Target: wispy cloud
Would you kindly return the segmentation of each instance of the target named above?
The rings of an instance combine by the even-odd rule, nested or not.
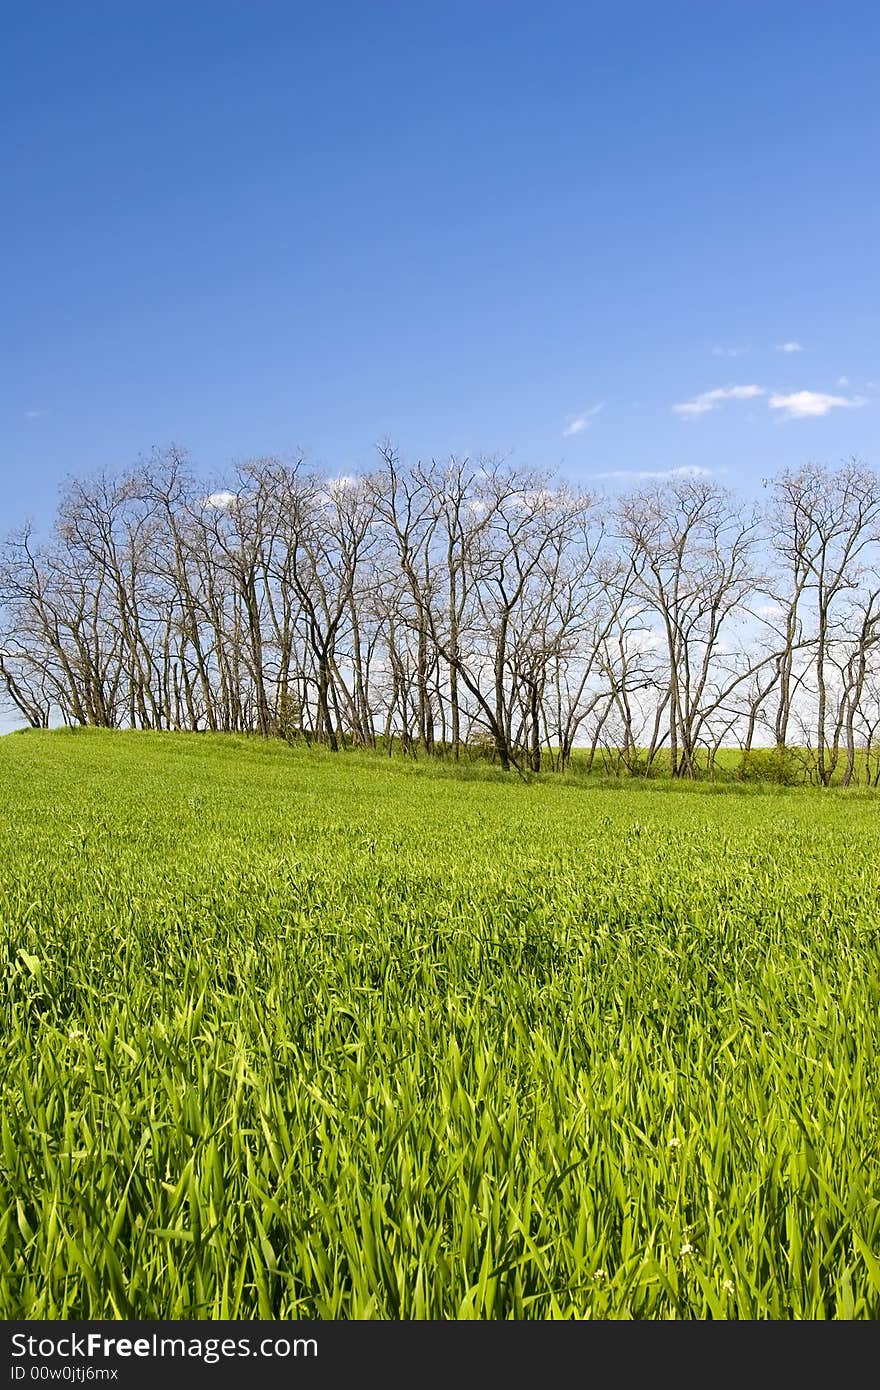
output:
[[[803,351],[802,345],[798,342],[794,340],[789,340],[781,344],[778,344],[776,350],[785,353],[795,353]]]
[[[797,392],[786,394],[777,393],[771,396],[768,403],[771,409],[783,412],[783,418],[812,418],[824,416],[836,408],[853,408],[865,404],[864,397],[849,397],[805,390]]]
[[[34,420],[42,417],[46,414],[45,410],[30,409],[24,412],[24,418],[28,420]]]
[[[742,356],[749,352],[751,348],[747,345],[743,346],[727,346],[718,344],[712,347],[711,351],[713,356],[734,358]]]
[[[563,437],[571,437],[581,433],[590,427],[593,420],[603,408],[603,403],[599,403],[590,409],[575,417],[570,418],[562,432]]]
[[[841,386],[848,386],[850,383],[848,376],[842,375],[836,380],[836,385]]]
[[[220,490],[209,495],[203,499],[203,505],[206,507],[219,510],[229,510],[238,500],[237,495],[227,490]]]
[[[616,470],[600,473],[593,475],[598,479],[649,481],[667,481],[688,478],[702,478],[712,476],[713,470],[697,466],[682,466],[676,468],[661,470]]]
[[[765,394],[765,388],[754,384],[749,385],[736,385],[717,388],[702,393],[691,400],[673,405],[671,410],[682,418],[693,418],[715,410],[727,400],[748,400]]]

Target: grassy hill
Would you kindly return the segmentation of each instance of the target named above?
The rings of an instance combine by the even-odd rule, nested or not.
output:
[[[880,1314],[880,1108],[876,1083],[879,996],[880,800],[878,794],[705,784],[520,782],[493,771],[301,750],[241,738],[76,731],[0,738],[0,878],[6,1053],[0,1084],[0,1316],[37,1318],[876,1317]]]

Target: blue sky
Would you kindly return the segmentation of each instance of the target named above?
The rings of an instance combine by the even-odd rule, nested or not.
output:
[[[5,279],[0,391],[0,529],[50,515],[62,476],[124,466],[155,445],[185,444],[204,473],[219,476],[228,460],[305,449],[315,466],[338,474],[371,464],[376,442],[391,437],[406,456],[499,452],[612,488],[644,474],[700,466],[749,491],[778,466],[857,455],[880,466],[880,318],[878,148],[879,7],[874,3],[537,4],[491,3],[177,3],[33,4],[6,8],[0,91],[7,142],[1,239]]]

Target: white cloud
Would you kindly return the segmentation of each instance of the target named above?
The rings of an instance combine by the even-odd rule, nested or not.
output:
[[[326,509],[343,504],[345,495],[350,493],[358,487],[358,479],[352,475],[343,474],[325,480],[322,487],[316,491],[316,500]]]
[[[729,347],[721,345],[715,345],[711,350],[713,356],[735,358],[744,355],[750,351],[750,346],[734,347]]]
[[[203,501],[203,505],[210,508],[221,510],[229,510],[238,500],[237,495],[227,490],[221,490],[207,496]]]
[[[651,629],[641,629],[631,634],[628,639],[628,644],[632,652],[639,654],[647,654],[659,650],[663,644],[660,634]]]
[[[24,417],[29,420],[34,420],[40,418],[47,413],[43,410],[30,409],[24,412]]]
[[[667,481],[688,478],[702,478],[712,476],[713,470],[697,466],[683,466],[665,470],[617,470],[595,474],[595,478],[604,479],[650,481]]]
[[[794,340],[789,340],[781,344],[777,345],[777,351],[785,353],[794,353],[803,351],[802,345],[798,342]]]
[[[803,390],[798,392],[783,394],[777,393],[771,396],[768,403],[771,409],[784,412],[783,418],[812,418],[824,416],[835,408],[851,408],[865,404],[861,397],[847,397],[812,391]]]
[[[841,386],[847,386],[850,384],[848,376],[842,375],[836,380],[836,385]]]
[[[562,433],[564,438],[574,436],[590,427],[593,419],[603,408],[602,402],[578,416],[569,419]]]
[[[673,405],[672,411],[683,418],[693,418],[714,410],[725,401],[751,399],[765,394],[765,387],[753,385],[736,385],[718,388],[704,392],[689,401]]]

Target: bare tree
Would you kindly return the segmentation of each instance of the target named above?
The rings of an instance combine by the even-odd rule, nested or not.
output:
[[[388,444],[372,474],[327,479],[308,470],[303,457],[251,459],[208,483],[194,473],[183,451],[173,445],[120,474],[68,481],[51,535],[40,541],[31,526],[15,531],[0,548],[0,696],[28,722],[222,731],[318,740],[337,751],[350,743],[460,758],[470,740],[485,739],[502,768],[566,771],[580,745],[587,765],[645,774],[668,758],[674,777],[693,777],[731,743],[747,752],[767,737],[787,755],[795,737],[818,782],[877,778],[880,670],[880,481],[855,459],[832,471],[814,464],[775,479],[765,515],[704,477],[685,477],[627,494],[610,505],[541,471],[490,458],[404,463]]]
[[[705,705],[712,668],[718,653],[723,629],[756,582],[754,565],[759,519],[754,511],[743,512],[729,491],[700,478],[682,478],[624,498],[618,506],[618,531],[632,558],[634,592],[644,600],[659,620],[666,645],[668,731],[671,775],[694,777],[696,747],[708,713]]]
[[[844,614],[847,599],[859,590],[869,572],[876,572],[876,555],[870,556],[880,537],[880,479],[854,459],[834,472],[815,464],[793,472],[785,471],[774,484],[774,549],[788,576],[788,586],[779,597],[785,606],[785,640],[780,659],[780,697],[776,724],[777,744],[785,745],[793,706],[794,690],[792,678],[794,644],[798,634],[806,631],[813,658],[798,687],[801,691],[808,681],[815,695],[815,741],[817,774],[821,784],[829,785],[839,759],[840,715],[829,725],[830,705],[833,693],[828,680],[835,666],[835,648],[845,639]],[[855,640],[857,646],[872,631],[871,623]]]

